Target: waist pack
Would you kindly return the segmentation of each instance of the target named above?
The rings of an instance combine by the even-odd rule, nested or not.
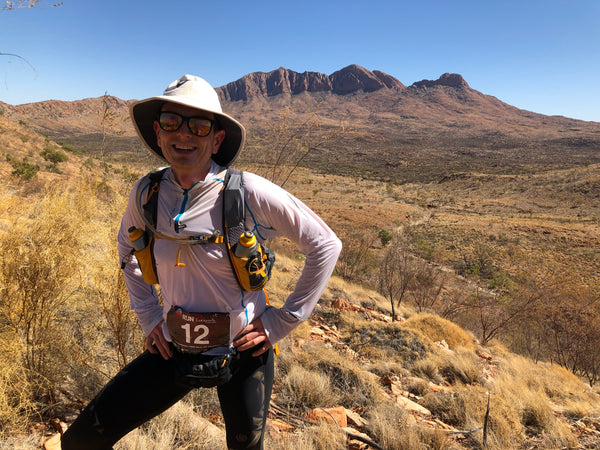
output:
[[[188,387],[197,388],[207,388],[219,386],[225,384],[230,381],[237,371],[240,354],[234,347],[231,353],[224,355],[217,355],[213,356],[209,355],[184,353],[174,349],[172,358],[175,365],[180,376],[180,381]]]

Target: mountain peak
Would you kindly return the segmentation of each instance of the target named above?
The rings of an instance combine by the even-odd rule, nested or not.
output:
[[[298,73],[282,67],[268,73],[260,72],[252,73],[217,89],[222,100],[231,101],[246,101],[257,96],[270,97],[282,94],[296,95],[305,92],[330,92],[339,95],[343,95],[358,91],[371,92],[381,89],[405,89],[404,85],[395,78],[380,71],[371,72],[360,66],[353,64],[335,72],[330,76],[317,72],[308,72]]]
[[[402,83],[393,77],[378,71],[372,72],[360,66],[354,64],[346,67],[334,73],[329,77],[332,82],[332,91],[336,94],[342,95],[361,90],[365,92],[371,92],[386,88],[393,88],[404,89],[405,87]]]
[[[470,86],[468,84],[460,74],[452,73],[445,73],[437,80],[424,80],[416,82],[411,86],[416,87],[422,87],[445,86],[457,88],[467,88]]]

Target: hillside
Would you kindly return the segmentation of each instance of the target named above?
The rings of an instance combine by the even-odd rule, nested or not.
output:
[[[247,126],[249,132],[247,149],[242,156],[246,162],[257,161],[256,147],[272,144],[276,138],[274,129],[283,122],[292,128],[311,120],[314,124],[313,149],[302,162],[303,166],[338,174],[383,179],[399,182],[436,180],[451,173],[473,170],[489,173],[518,173],[574,167],[600,162],[600,123],[581,121],[558,116],[547,116],[519,109],[475,90],[459,74],[444,74],[437,80],[422,80],[407,86],[389,75],[352,65],[329,75],[312,72],[297,73],[283,68],[266,73],[254,73],[218,88],[225,110],[237,117]],[[0,104],[8,118],[27,123],[35,130],[54,139],[97,152],[102,135],[109,139],[105,148],[116,154],[138,154],[140,148],[127,117],[127,101],[108,97],[70,102],[52,101],[15,106]],[[101,122],[106,104],[113,115],[109,124]],[[157,95],[163,87],[157,87]]]
[[[276,358],[277,378],[268,424],[267,448],[275,450],[350,449],[479,449],[486,438],[489,449],[524,448],[596,448],[600,440],[600,396],[583,381],[557,365],[517,356],[496,341],[483,346],[474,335],[442,317],[418,311],[411,300],[397,310],[394,322],[388,301],[379,293],[334,276],[310,320],[281,343],[281,354]],[[0,337],[6,357],[0,358],[0,448],[53,449],[61,430],[68,425],[94,392],[118,369],[122,357],[132,358],[140,349],[140,336],[122,285],[118,286],[119,270],[111,244],[133,176],[125,182],[121,171],[70,153],[69,169],[45,173],[42,159],[34,159],[46,146],[58,146],[20,125],[0,118],[0,143],[13,158],[0,163],[0,167],[10,183],[1,188],[0,245],[4,257],[0,273],[0,315],[3,319]],[[395,200],[385,183],[330,176],[299,170],[289,187],[340,230],[345,219],[364,232],[373,224],[364,212],[373,198],[387,192],[373,213],[383,219],[421,221],[429,215],[427,206]],[[162,416],[128,435],[116,448],[168,450],[190,448],[210,450],[223,448],[224,431],[214,391],[192,393]],[[14,319],[26,297],[19,286],[54,299],[47,311],[32,303],[27,311],[42,312],[50,318],[43,338],[35,341],[49,358],[39,369],[44,383],[30,373],[23,377],[20,354],[33,350],[14,336]],[[273,247],[278,255],[275,273],[268,290],[272,302],[277,306],[285,299],[302,264],[282,241]],[[37,181],[24,182],[10,175],[10,162],[27,156],[43,165]],[[456,277],[451,284],[466,293],[473,288],[472,282]],[[340,202],[340,190],[361,194]],[[488,399],[490,407],[485,436],[483,431]],[[111,321],[118,312],[122,315],[119,328]]]

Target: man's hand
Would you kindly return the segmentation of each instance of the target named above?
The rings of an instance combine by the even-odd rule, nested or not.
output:
[[[260,355],[268,350],[272,346],[268,338],[262,322],[260,318],[257,318],[243,329],[238,334],[234,339],[233,344],[240,351],[244,351],[259,345],[257,350],[251,355],[255,357]]]
[[[162,329],[163,321],[160,321],[154,328],[148,336],[146,340],[146,347],[150,353],[156,354],[160,353],[163,358],[167,361],[172,355],[171,347],[169,343],[164,336]]]

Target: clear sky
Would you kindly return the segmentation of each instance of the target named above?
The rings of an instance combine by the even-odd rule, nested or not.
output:
[[[357,64],[369,70],[380,70],[393,76],[406,85],[425,79],[435,80],[447,72],[461,74],[472,88],[520,108],[540,113],[600,122],[600,0],[347,0],[259,1],[237,0],[191,1],[119,0],[64,0],[60,7],[48,8],[55,0],[45,0],[35,8],[0,12],[0,53],[19,54],[27,63],[15,57],[0,56],[0,101],[14,105],[51,99],[72,100],[102,96],[105,92],[123,99],[139,99],[161,94],[169,83],[185,73],[200,75],[217,88],[252,72],[268,72],[282,67],[299,72],[310,71],[330,74],[350,64]]]

